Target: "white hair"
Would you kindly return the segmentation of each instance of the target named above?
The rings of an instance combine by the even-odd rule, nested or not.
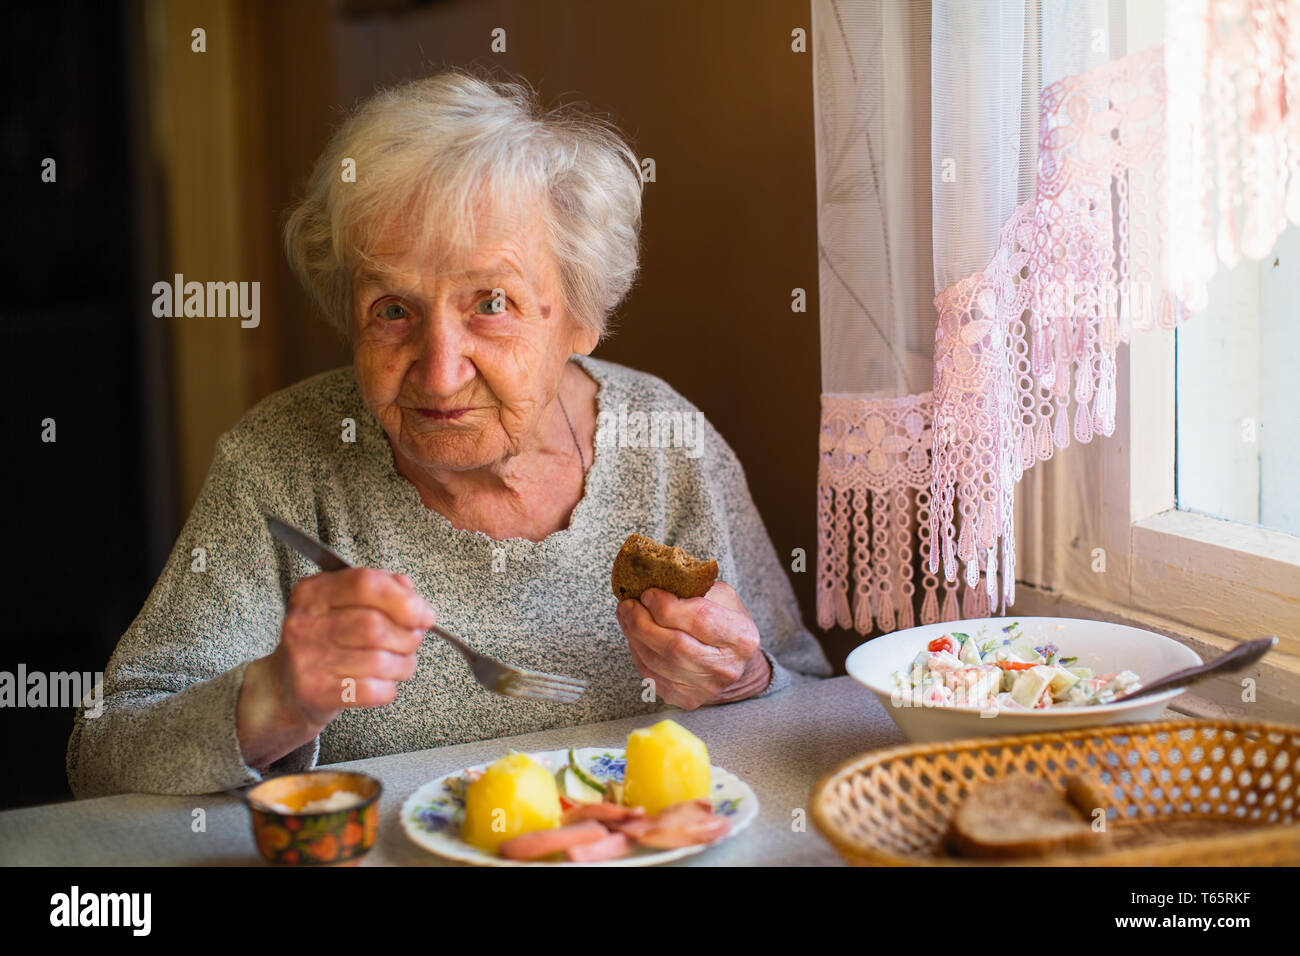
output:
[[[643,183],[636,155],[612,123],[572,105],[544,111],[533,91],[523,83],[489,80],[455,70],[381,91],[359,106],[338,129],[313,168],[304,198],[290,213],[283,233],[289,264],[330,323],[346,333],[350,323],[352,279],[356,266],[367,259],[380,235],[395,225],[404,228],[413,248],[463,253],[475,249],[475,222],[486,206],[506,210],[524,209],[541,200],[544,234],[557,264],[565,307],[580,325],[605,336],[608,318],[630,289],[637,272]],[[355,182],[343,181],[346,161],[354,162]]]

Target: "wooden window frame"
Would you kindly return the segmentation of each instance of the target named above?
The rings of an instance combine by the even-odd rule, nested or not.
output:
[[[1173,331],[1135,332],[1131,343],[1117,353],[1116,430],[1085,445],[1073,445],[1026,472],[1017,493],[1018,576],[1015,612],[1107,619],[1155,630],[1188,644],[1204,657],[1216,655],[1243,640],[1275,633],[1279,648],[1255,669],[1204,684],[1179,699],[1177,709],[1195,713],[1296,721],[1300,716],[1300,538],[1273,530],[1177,510],[1175,492],[1176,456],[1176,357]],[[1132,49],[1150,45],[1152,26],[1161,22],[1161,4],[1128,4],[1112,38],[1122,44],[1126,35],[1141,38]]]

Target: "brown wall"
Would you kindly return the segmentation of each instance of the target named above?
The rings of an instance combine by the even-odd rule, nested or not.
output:
[[[445,0],[406,10],[404,3],[356,3],[351,6],[401,7],[397,13],[358,15],[307,0],[263,4],[237,0],[232,17],[241,55],[232,77],[241,129],[235,148],[242,184],[244,252],[262,286],[262,327],[240,332],[247,403],[348,358],[292,281],[279,248],[278,225],[342,111],[378,86],[424,75],[443,65],[481,65],[523,75],[550,101],[577,98],[614,117],[641,156],[655,158],[657,181],[646,185],[642,275],[615,319],[617,333],[596,355],[660,375],[700,407],[737,451],[778,553],[787,560],[795,547],[807,553],[807,571],[790,575],[812,629],[817,546],[815,508],[819,374],[816,203],[812,115],[812,55],[791,50],[791,30],[810,27],[808,0],[532,0]],[[185,8],[210,5],[192,1],[168,6],[171,43],[188,38]],[[835,664],[861,639],[834,631],[822,637]],[[191,435],[193,454],[209,453],[215,434]],[[807,312],[792,313],[790,295],[797,286],[807,291]],[[491,30],[505,28],[507,52],[491,53]],[[186,508],[197,490],[191,476],[181,495]]]

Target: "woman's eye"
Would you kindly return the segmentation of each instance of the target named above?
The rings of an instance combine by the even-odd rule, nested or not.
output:
[[[508,311],[508,299],[502,294],[494,294],[478,300],[475,307],[476,314],[500,314]]]
[[[381,308],[378,313],[379,317],[394,321],[406,318],[410,315],[405,308],[398,303],[394,302],[386,305]]]

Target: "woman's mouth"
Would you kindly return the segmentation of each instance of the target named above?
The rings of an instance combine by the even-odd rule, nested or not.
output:
[[[441,410],[426,408],[415,408],[414,410],[424,418],[433,421],[453,421],[458,420],[467,413],[473,410],[472,408],[462,408]]]

